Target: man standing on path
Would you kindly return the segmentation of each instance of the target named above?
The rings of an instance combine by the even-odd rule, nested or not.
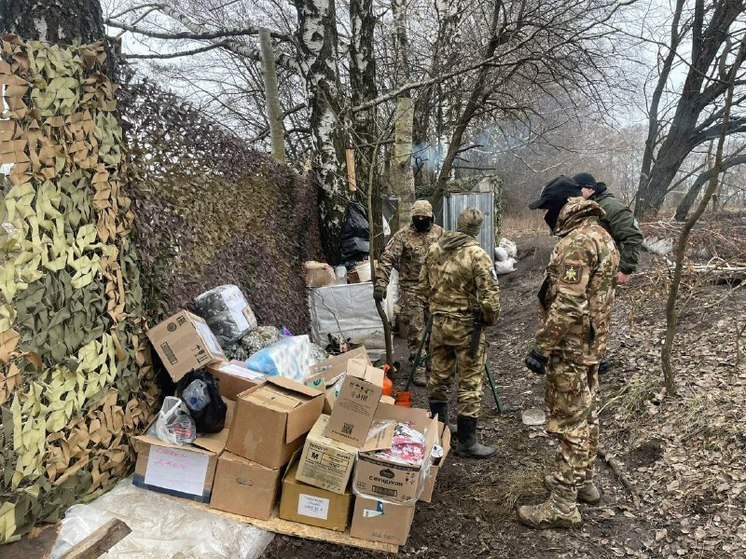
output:
[[[483,214],[476,208],[467,208],[458,216],[457,231],[447,232],[429,250],[420,275],[420,290],[429,303],[429,308],[433,318],[430,341],[432,369],[428,385],[431,411],[444,423],[448,423],[448,395],[454,371],[458,367],[459,383],[457,405],[457,456],[487,458],[496,454],[496,449],[477,443],[476,431],[482,396],[482,385],[486,356],[486,342],[483,327],[496,324],[500,311],[498,282],[491,273],[492,261],[475,239],[483,223]]]
[[[574,176],[573,180],[580,186],[583,198],[592,200],[601,206],[606,215],[600,219],[600,223],[610,234],[616,242],[620,255],[620,263],[617,275],[617,284],[624,284],[628,282],[632,274],[636,272],[639,260],[639,255],[644,239],[643,234],[630,208],[607,190],[606,184],[602,182],[598,183],[591,174],[583,172]]]
[[[418,349],[420,335],[425,323],[426,303],[417,289],[421,269],[428,250],[443,234],[443,229],[433,223],[434,219],[431,204],[425,200],[418,200],[412,206],[412,223],[400,229],[389,241],[376,268],[374,299],[378,302],[384,299],[392,268],[396,266],[399,272],[399,300],[401,321],[406,328],[410,362],[412,362]],[[418,369],[413,381],[416,386],[426,386],[425,370]]]
[[[583,522],[576,502],[598,502],[600,495],[593,481],[598,446],[599,426],[597,412],[598,362],[605,352],[615,291],[619,254],[613,239],[598,221],[605,213],[597,203],[579,196],[578,184],[562,175],[548,184],[542,192],[540,199],[529,205],[531,209],[544,209],[546,222],[554,234],[560,238],[551,255],[539,296],[542,309],[542,320],[532,348],[525,359],[526,367],[538,374],[546,374],[546,390],[545,399],[548,410],[546,431],[560,442],[552,473],[544,481],[551,492],[549,499],[540,505],[520,507],[517,512],[519,521],[533,528],[571,527]]]

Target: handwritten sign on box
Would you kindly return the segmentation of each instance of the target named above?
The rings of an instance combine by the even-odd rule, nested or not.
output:
[[[144,480],[146,484],[198,496],[203,494],[205,478],[207,474],[209,455],[174,448],[151,445],[149,452],[148,461]]]

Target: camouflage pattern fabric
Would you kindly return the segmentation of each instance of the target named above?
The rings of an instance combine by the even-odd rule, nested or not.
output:
[[[548,410],[547,432],[559,441],[559,448],[549,480],[552,497],[540,507],[547,518],[567,517],[574,510],[577,491],[587,479],[592,479],[599,438],[599,425],[597,413],[597,363],[605,352],[612,304],[614,300],[615,276],[619,261],[619,254],[612,238],[597,221],[604,212],[595,202],[578,197],[570,199],[560,212],[555,232],[561,239],[553,250],[539,297],[542,304],[542,323],[536,335],[536,344],[540,351],[549,357],[545,399]]]
[[[430,311],[434,316],[430,342],[432,361],[432,371],[429,382],[430,399],[448,401],[447,395],[454,367],[458,367],[459,383],[457,411],[459,415],[478,417],[482,396],[482,376],[486,357],[484,332],[480,334],[477,356],[471,357],[470,352],[475,319],[481,311],[483,324],[494,325],[499,315],[499,290],[497,282],[491,275],[491,260],[472,236],[457,232],[447,232],[428,252],[420,277],[419,289],[428,302]]]
[[[430,400],[449,401],[448,394],[455,370],[458,370],[459,380],[458,386],[457,415],[478,418],[482,397],[482,382],[486,356],[486,345],[484,333],[481,333],[476,357],[471,355],[471,342],[474,325],[473,320],[465,320],[441,315],[434,317],[431,332],[431,361],[432,369],[428,382]]]
[[[397,264],[399,273],[400,317],[406,328],[409,352],[412,358],[416,352],[419,344],[419,336],[424,325],[425,303],[417,289],[420,271],[428,250],[443,234],[443,228],[434,224],[428,232],[418,232],[411,224],[401,229],[391,238],[382,255],[376,268],[375,286],[384,288],[388,285],[392,268]]]
[[[420,340],[420,336],[426,320],[426,313],[425,302],[419,292],[409,287],[400,289],[400,296],[399,303],[401,308],[400,315],[400,319],[407,332],[407,342],[410,358],[414,357],[419,346]]]
[[[598,219],[603,216],[603,211],[595,202],[577,197],[570,199],[560,213],[554,234],[562,237],[553,250],[539,297],[542,308],[542,322],[535,339],[537,347],[544,355],[557,354],[565,360],[580,364],[596,365],[605,354],[619,258],[619,254],[613,239],[599,223]]]

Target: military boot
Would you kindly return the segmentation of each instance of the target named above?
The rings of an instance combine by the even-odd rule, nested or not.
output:
[[[538,505],[520,506],[517,511],[518,521],[527,526],[536,529],[561,528],[569,528],[582,525],[582,518],[576,504],[576,491],[566,487],[558,487],[553,489],[548,500]]]
[[[423,367],[418,367],[415,372],[415,374],[412,381],[415,386],[422,387],[427,386],[427,378],[425,370]]]
[[[577,490],[577,501],[582,503],[594,505],[600,501],[600,492],[599,490],[592,480],[586,480],[582,486]],[[551,474],[547,474],[544,479],[544,487],[552,492],[553,486],[553,479]]]
[[[458,444],[455,451],[456,455],[461,457],[484,458],[489,458],[496,454],[496,448],[483,445],[478,442],[476,434],[477,424],[477,419],[472,417],[458,416],[457,421],[457,434]]]
[[[592,480],[586,480],[577,493],[577,501],[580,502],[593,505],[596,504],[600,501],[600,492],[599,490]]]

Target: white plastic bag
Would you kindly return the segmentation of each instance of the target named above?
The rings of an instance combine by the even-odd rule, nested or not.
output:
[[[501,238],[498,244],[498,246],[506,251],[509,258],[517,258],[517,245],[512,241],[506,238]]]
[[[222,346],[226,346],[238,340],[257,327],[257,320],[249,304],[238,286],[231,284],[219,286],[196,297],[194,301],[197,312],[208,324]]]
[[[507,261],[509,257],[508,253],[504,248],[500,247],[495,247],[495,261],[498,262],[502,262]]]
[[[501,275],[513,272],[516,270],[516,265],[517,261],[512,257],[502,262],[495,262],[494,267],[496,274]]]
[[[197,437],[197,432],[196,425],[186,405],[180,398],[172,396],[166,396],[156,421],[149,431],[148,434],[166,442],[181,445],[187,445],[192,443]]]

